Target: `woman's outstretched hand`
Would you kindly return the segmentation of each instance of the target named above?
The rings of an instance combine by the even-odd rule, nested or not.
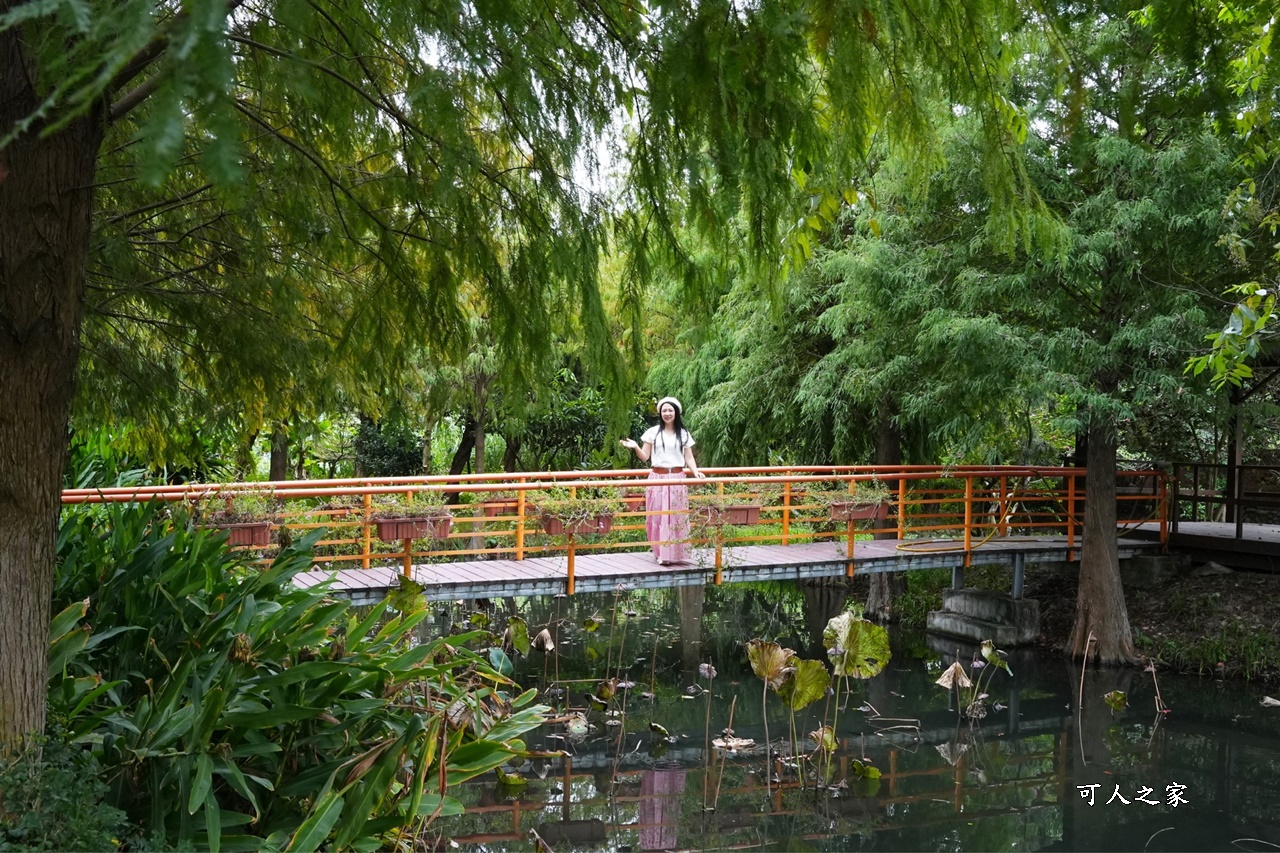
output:
[[[637,442],[630,438],[626,438],[619,441],[620,445],[633,451],[638,451],[639,449]]]

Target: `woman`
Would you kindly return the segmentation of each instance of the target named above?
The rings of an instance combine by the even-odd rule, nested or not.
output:
[[[629,438],[620,441],[621,445],[634,451],[640,460],[651,462],[650,480],[684,480],[686,469],[699,479],[706,477],[698,468],[693,455],[694,440],[682,423],[682,405],[675,397],[664,397],[658,404],[659,423],[642,434],[641,445]],[[674,486],[651,486],[646,489],[646,532],[656,559],[662,565],[687,562],[689,546],[688,490],[684,485]]]

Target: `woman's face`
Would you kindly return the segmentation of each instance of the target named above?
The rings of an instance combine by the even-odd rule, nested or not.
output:
[[[659,412],[661,420],[665,424],[673,424],[676,412],[675,407],[669,403],[664,403],[660,408]]]

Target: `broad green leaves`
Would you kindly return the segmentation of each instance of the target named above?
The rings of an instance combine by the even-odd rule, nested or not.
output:
[[[824,630],[823,637],[836,677],[850,676],[861,679],[871,678],[883,670],[890,658],[888,632],[882,627],[846,611],[831,619]]]
[[[157,508],[117,508],[69,515],[63,528],[58,599],[74,601],[55,618],[51,647],[60,667],[52,674],[50,701],[77,738],[94,744],[109,779],[122,779],[134,761],[143,760],[156,771],[120,788],[121,804],[174,845],[304,849],[379,845],[383,834],[407,823],[459,809],[440,789],[489,771],[524,751],[523,735],[543,722],[546,710],[527,692],[511,700],[501,669],[467,648],[484,634],[478,631],[412,645],[408,642],[426,611],[390,615],[385,602],[361,620],[349,615],[347,603],[327,601],[324,590],[294,590],[288,580],[309,565],[311,534],[287,549],[265,570],[243,565],[221,547],[210,547],[208,533],[173,527]]]

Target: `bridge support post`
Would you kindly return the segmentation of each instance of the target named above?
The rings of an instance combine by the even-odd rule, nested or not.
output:
[[[952,577],[951,588],[954,590],[959,590],[964,588],[964,565],[957,565],[952,567]]]
[[[575,565],[574,567],[575,554],[574,535],[570,532],[568,535],[567,566],[567,595],[573,595],[575,590]]]
[[[1014,554],[1012,596],[1014,600],[1021,600],[1023,596],[1025,561],[1025,553],[1019,552]]]
[[[855,574],[854,554],[855,542],[855,529],[853,519],[846,519],[847,531],[847,577],[852,578]]]
[[[525,544],[525,530],[527,499],[527,493],[526,489],[520,489],[517,494],[517,515],[515,549],[515,560],[524,560]],[[522,483],[526,482],[526,478],[520,478],[517,482]]]
[[[362,534],[363,546],[361,562],[362,569],[369,569],[371,565],[370,557],[371,551],[371,525],[370,521],[371,511],[372,497],[369,492],[365,492],[363,499],[363,507]]]
[[[403,556],[402,574],[407,578],[412,578],[412,539],[405,539],[403,542]]]

